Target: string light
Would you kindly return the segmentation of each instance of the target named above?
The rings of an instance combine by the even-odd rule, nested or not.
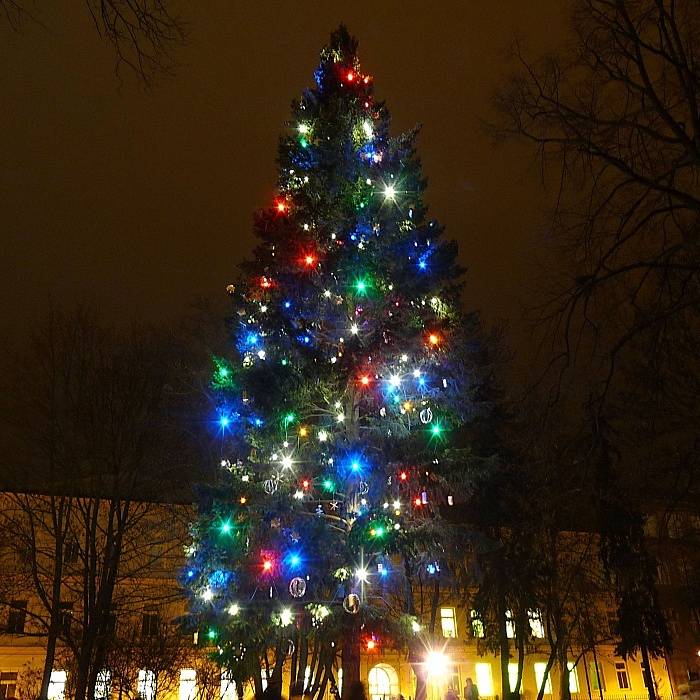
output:
[[[359,329],[357,324],[353,323],[350,328],[350,330],[351,334],[355,335],[358,333]]]
[[[318,434],[318,440],[321,442],[326,442],[328,438],[328,434],[325,430],[321,430]]]
[[[384,195],[385,199],[387,199],[394,200],[396,193],[395,187],[392,185],[386,185],[384,191]]]
[[[238,604],[234,603],[229,606],[228,611],[229,615],[234,616],[238,615],[240,611],[240,607]]]

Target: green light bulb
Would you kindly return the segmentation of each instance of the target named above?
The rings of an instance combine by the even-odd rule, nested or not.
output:
[[[213,629],[209,629],[208,634],[208,638],[212,640],[217,638],[217,632],[216,630],[212,628]]]
[[[325,490],[329,491],[333,490],[334,486],[333,480],[327,479],[323,481],[323,486]]]

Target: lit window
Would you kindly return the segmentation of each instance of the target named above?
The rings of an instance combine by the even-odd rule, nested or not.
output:
[[[192,700],[197,693],[197,672],[192,668],[184,668],[180,670],[180,691],[179,696],[180,700]]]
[[[626,665],[624,661],[620,661],[615,663],[615,667],[616,671],[618,686],[620,690],[630,689],[630,685],[629,678],[627,671]]]
[[[153,671],[140,669],[138,673],[137,692],[143,700],[154,700],[156,692],[156,677]]]
[[[337,683],[338,691],[338,697],[341,697],[342,691],[343,669],[339,667],[338,672],[338,679]]]
[[[589,665],[589,677],[591,680],[592,689],[598,691],[602,690],[604,693],[606,690],[606,684],[602,666],[600,663],[590,662]]]
[[[483,622],[480,617],[476,610],[470,610],[470,618],[472,634],[474,638],[484,638],[484,627]]]
[[[67,672],[62,670],[53,670],[51,673],[47,696],[48,700],[65,700],[65,689],[67,677]]]
[[[230,671],[222,671],[221,678],[220,700],[237,700],[236,684]]]
[[[509,663],[508,667],[509,685],[512,692],[515,688],[517,683],[518,675],[518,663]]]
[[[441,626],[443,637],[450,638],[457,638],[455,609],[451,607],[444,607],[440,609],[441,621]]]
[[[552,695],[551,677],[548,672],[545,680],[545,676],[547,664],[544,662],[538,662],[534,664],[535,677],[538,692],[540,688],[542,688],[544,682],[544,694]]]
[[[18,676],[17,672],[0,672],[0,698],[15,698],[17,677]]]
[[[10,605],[6,630],[10,634],[23,634],[25,631],[27,604],[27,600],[13,600]]]
[[[369,696],[371,700],[383,700],[398,695],[399,691],[399,684],[398,675],[393,667],[387,664],[379,664],[370,669],[368,676]]]
[[[567,662],[567,666],[569,678],[569,689],[571,693],[579,693],[579,688],[577,672],[575,666],[574,662]]]
[[[487,662],[480,662],[475,664],[476,685],[481,697],[494,695],[494,689],[493,684],[491,664]]]
[[[94,696],[95,700],[108,700],[111,693],[111,672],[107,669],[102,669],[97,675],[95,686],[95,691]]]
[[[180,673],[179,692],[179,700],[193,700],[196,694],[196,669],[181,669]]]
[[[506,633],[508,638],[511,639],[515,638],[515,624],[513,614],[510,610],[506,612]]]
[[[528,617],[531,635],[535,638],[542,639],[545,637],[545,632],[541,613],[538,611],[528,611]]]

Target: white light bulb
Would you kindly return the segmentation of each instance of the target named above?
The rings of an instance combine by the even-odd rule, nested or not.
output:
[[[259,359],[264,360],[266,356],[266,352],[263,350],[259,350],[261,351],[258,351],[257,355]]]
[[[421,373],[422,372],[418,369],[414,369],[413,372],[413,376],[417,378],[420,377]]]
[[[400,500],[395,500],[393,503],[394,510],[395,509],[400,509],[401,505]]]
[[[201,595],[202,599],[208,602],[212,600],[213,598],[213,591],[209,588],[208,588],[203,591]]]
[[[303,491],[299,490],[297,490],[294,494],[294,498],[298,500],[302,500],[304,497],[304,495]]]
[[[413,620],[411,624],[412,630],[415,634],[421,630],[421,625],[415,620]]]
[[[325,290],[323,294],[324,294],[324,297],[329,298],[331,297],[331,291],[329,290]]]
[[[396,193],[395,191],[395,187],[392,185],[387,185],[385,188],[384,193],[385,199],[394,199]]]
[[[339,424],[340,423],[344,422],[345,418],[344,414],[341,413],[336,416],[336,420]]]
[[[282,626],[287,626],[291,625],[293,620],[293,616],[292,611],[288,608],[286,608],[281,611],[280,616],[280,622]]]
[[[399,376],[397,375],[391,375],[389,382],[392,387],[399,387],[401,380]]]
[[[358,580],[362,582],[366,582],[368,581],[368,577],[369,575],[367,569],[363,568],[358,568],[355,572],[355,576]]]
[[[353,335],[358,333],[359,329],[357,324],[352,324],[350,328],[350,331]]]
[[[291,469],[292,467],[293,462],[291,456],[284,456],[282,459],[282,464],[283,468],[287,469]]]
[[[228,609],[228,613],[233,616],[237,615],[240,611],[240,609],[239,605],[234,603],[234,604],[230,605]]]
[[[365,120],[363,123],[362,127],[365,134],[368,139],[372,139],[373,137],[373,128],[371,123],[369,120]]]
[[[407,362],[408,360],[408,355],[404,353],[405,354],[402,354],[400,359],[401,359],[402,362]]]
[[[300,123],[297,128],[299,133],[303,135],[308,134],[309,130],[309,126],[304,123]]]
[[[321,430],[318,434],[318,438],[320,442],[325,442],[328,438],[328,434],[325,430]]]
[[[340,409],[342,405],[340,401],[336,401],[334,404],[334,408],[336,409]]]

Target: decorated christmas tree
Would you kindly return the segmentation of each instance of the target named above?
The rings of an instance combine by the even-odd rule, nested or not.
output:
[[[443,241],[441,227],[427,217],[420,163],[415,152],[416,131],[390,137],[388,109],[374,99],[372,78],[362,70],[356,53],[357,42],[340,26],[322,52],[313,87],[293,104],[293,117],[280,143],[277,197],[255,219],[258,244],[252,259],[241,266],[241,279],[229,287],[233,302],[231,356],[215,358],[212,386],[217,403],[213,426],[222,450],[220,479],[204,488],[183,578],[190,595],[190,616],[200,640],[238,687],[252,678],[256,694],[282,691],[282,677],[289,677],[289,694],[308,692],[319,697],[342,684],[343,692],[359,679],[360,651],[378,652],[386,645],[407,648],[417,671],[431,645],[413,598],[414,580],[449,575],[446,514],[464,480],[464,452],[453,447],[458,431],[472,417],[478,384],[471,369],[475,329],[458,309],[459,279],[455,243]]]

